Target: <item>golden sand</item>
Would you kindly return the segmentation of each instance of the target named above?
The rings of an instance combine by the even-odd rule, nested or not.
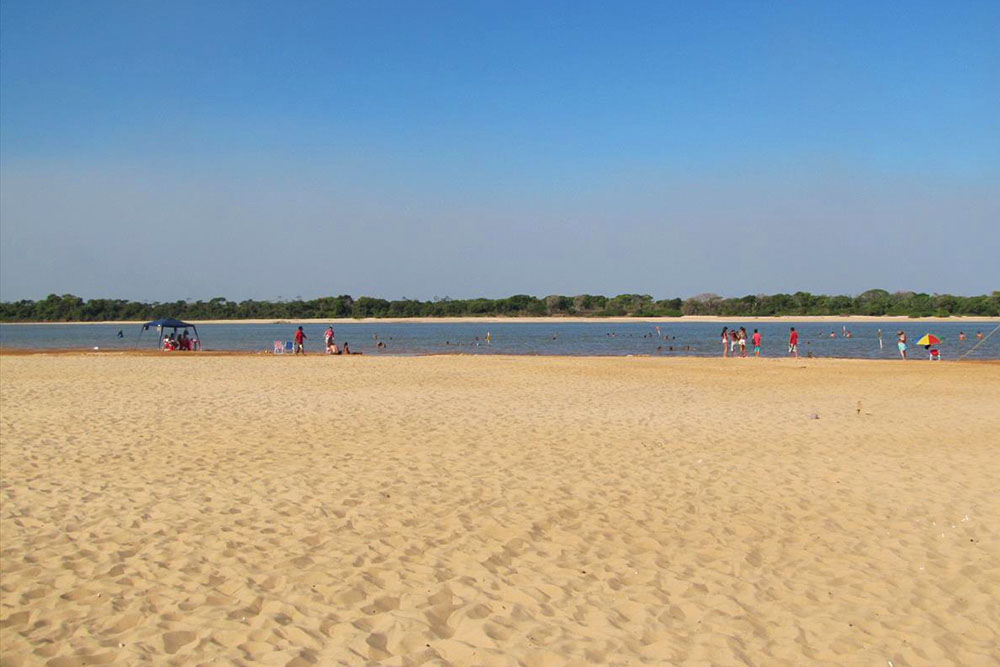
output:
[[[984,316],[915,317],[908,316],[822,315],[796,315],[749,317],[745,315],[727,316],[692,315],[677,317],[660,316],[652,317],[620,316],[550,316],[538,317],[516,316],[479,316],[383,318],[303,318],[299,319],[271,318],[253,318],[234,320],[184,320],[196,325],[215,324],[285,324],[289,325],[312,324],[386,324],[403,323],[470,324],[513,323],[640,323],[663,324],[694,323],[717,323],[725,326],[735,320],[746,323],[803,322],[840,324],[857,323],[915,324],[922,323],[997,324],[997,318]],[[5,326],[36,325],[56,326],[71,325],[141,325],[145,320],[114,320],[94,322],[35,322],[5,323]]]
[[[330,665],[375,662],[393,665],[729,664],[996,665],[1000,651],[1000,365],[917,361],[654,359],[650,358],[145,356],[77,355],[0,356],[0,647],[3,665],[200,664]]]

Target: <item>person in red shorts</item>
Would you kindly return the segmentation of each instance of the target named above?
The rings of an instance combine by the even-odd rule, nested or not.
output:
[[[797,332],[794,327],[790,327],[790,333],[788,343],[788,352],[798,358],[798,349],[797,351],[798,339],[799,337]]]
[[[308,338],[304,333],[302,326],[299,326],[295,334],[294,339],[294,353],[297,354],[301,353],[304,354],[304,340]]]

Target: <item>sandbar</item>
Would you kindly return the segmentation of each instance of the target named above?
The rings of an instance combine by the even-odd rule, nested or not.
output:
[[[514,316],[453,317],[365,318],[305,318],[301,319],[275,318],[218,320],[184,319],[196,325],[211,324],[331,324],[363,323],[367,324],[390,323],[485,324],[508,323],[651,323],[660,324],[683,323],[718,323],[722,325],[733,323],[769,322],[894,323],[990,323],[996,324],[1000,321],[996,317],[978,316],[925,317],[844,315],[828,316],[790,315],[776,316],[691,316],[675,317],[608,317],[552,316],[536,317]],[[140,325],[146,322],[135,320],[116,320],[95,322],[4,322],[3,326],[32,325],[50,325],[55,326],[71,324]]]

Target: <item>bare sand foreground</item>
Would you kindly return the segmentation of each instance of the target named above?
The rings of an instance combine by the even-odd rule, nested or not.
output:
[[[966,363],[618,358],[143,356],[79,355],[0,356],[0,642],[3,664],[459,664],[717,664],[982,665],[1000,662],[1000,365]]]

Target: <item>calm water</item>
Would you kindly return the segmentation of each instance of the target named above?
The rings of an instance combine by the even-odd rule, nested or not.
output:
[[[582,323],[350,323],[335,326],[337,343],[349,342],[352,349],[366,354],[405,355],[436,354],[483,354],[608,356],[640,355],[687,356],[720,356],[719,336],[722,324],[681,322],[662,324],[658,335],[654,324],[643,322],[616,323],[598,321]],[[975,332],[989,333],[999,323],[909,322],[862,323],[849,321],[817,323],[773,322],[744,324],[735,318],[728,326],[746,326],[750,335],[756,326],[763,335],[763,356],[786,356],[789,327],[794,325],[800,333],[800,356],[855,358],[897,358],[895,331],[903,328],[909,337],[911,358],[925,358],[924,350],[912,344],[925,333],[931,332],[942,339],[941,352],[945,360],[957,358],[976,344]],[[0,345],[21,348],[93,348],[110,349],[155,348],[157,339],[155,331],[140,332],[140,325],[24,325],[0,324]],[[296,327],[285,324],[206,324],[197,328],[205,350],[270,350],[275,340],[291,340]],[[321,353],[326,325],[304,325],[307,352]],[[968,357],[982,359],[1000,359],[1000,332],[996,333]],[[389,346],[384,350],[377,350],[375,335]],[[844,325],[854,335],[849,339],[842,335]],[[488,330],[492,335],[492,345],[483,341]],[[878,344],[878,329],[882,329],[883,347]],[[965,343],[959,341],[960,330],[968,335]],[[117,339],[119,329],[126,337]]]

